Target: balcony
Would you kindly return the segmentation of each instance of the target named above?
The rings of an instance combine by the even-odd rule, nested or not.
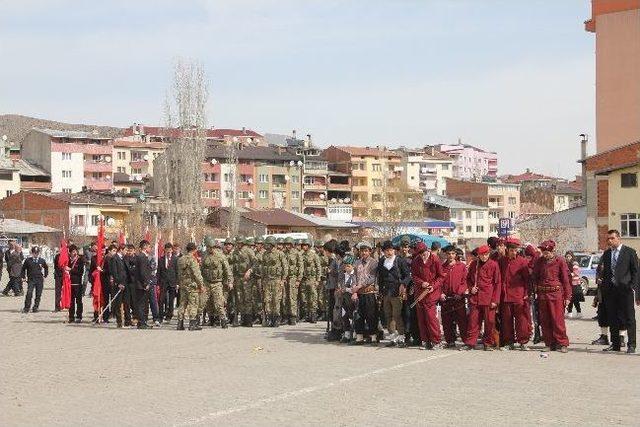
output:
[[[503,203],[501,202],[490,202],[492,201],[488,202],[488,207],[492,209],[496,209],[500,208],[500,209],[504,207]]]
[[[111,163],[104,162],[98,161],[84,161],[84,172],[99,172],[108,173],[112,172],[113,167]]]
[[[275,191],[284,191],[286,188],[286,183],[284,182],[273,182],[272,185],[272,190]]]
[[[327,185],[327,189],[329,190],[340,191],[351,191],[351,185],[348,183],[333,183],[329,182]]]
[[[113,183],[111,179],[101,178],[95,179],[97,178],[84,178],[84,185],[89,189],[99,191],[109,191],[113,188]]]
[[[316,198],[312,198],[314,199],[303,199],[303,202],[305,206],[326,206],[328,202],[324,199]]]
[[[146,160],[142,159],[135,159],[130,162],[130,166],[135,169],[143,169],[148,168],[149,164],[150,163]]]
[[[202,188],[203,190],[216,189],[220,189],[220,182],[216,181],[203,181],[202,184]]]
[[[364,201],[352,201],[352,204],[353,208],[366,208],[368,207],[368,203]]]
[[[352,190],[353,192],[357,192],[368,193],[369,191],[369,187],[366,185],[353,185]]]
[[[326,174],[328,171],[328,163],[325,161],[306,161],[304,165],[304,172],[308,174]]]
[[[326,217],[327,216],[326,209],[322,208],[314,207],[305,207],[303,211],[303,213],[314,216],[322,217]]]
[[[312,183],[304,183],[303,188],[306,190],[315,190],[322,191],[326,190],[326,183],[320,182],[314,182]]]
[[[368,177],[368,173],[366,170],[354,169],[351,171],[351,175],[354,177]]]

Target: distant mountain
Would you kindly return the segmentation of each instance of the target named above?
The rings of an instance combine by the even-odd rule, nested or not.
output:
[[[115,127],[84,124],[73,124],[48,120],[13,114],[0,115],[0,136],[7,135],[7,143],[13,146],[19,146],[25,135],[33,128],[45,128],[57,130],[76,130],[90,132],[96,131],[100,136],[107,137],[114,137],[119,136],[123,133],[124,129]]]

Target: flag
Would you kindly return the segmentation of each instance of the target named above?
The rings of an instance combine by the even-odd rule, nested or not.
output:
[[[71,284],[70,273],[65,269],[68,267],[69,259],[69,253],[68,249],[67,242],[63,235],[60,246],[60,253],[58,259],[58,267],[62,272],[62,281],[61,294],[60,309],[69,309],[71,301]]]
[[[155,259],[159,260],[160,257],[164,256],[164,243],[161,232],[160,234],[157,242],[157,258]]]
[[[151,242],[151,232],[148,226],[147,225],[144,237],[144,240]]]
[[[101,273],[100,269],[103,267],[104,241],[104,222],[103,218],[100,218],[99,225],[99,230],[97,242],[96,265],[98,268],[93,273],[93,285],[92,289],[93,299],[93,307],[95,312],[101,313],[103,301],[101,277]]]

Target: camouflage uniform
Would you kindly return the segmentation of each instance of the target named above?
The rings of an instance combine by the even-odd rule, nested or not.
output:
[[[320,276],[317,285],[317,304],[319,312],[324,316],[326,315],[326,295],[325,286],[327,275],[328,275],[329,261],[328,257],[325,255],[322,249],[322,241],[315,241],[315,252],[319,260],[321,268]]]
[[[233,241],[230,239],[226,239],[224,243],[225,247],[223,253],[229,265],[232,272],[228,282],[223,282],[223,292],[225,303],[226,301],[227,312],[230,318],[232,313],[236,313],[235,306],[236,302],[234,292],[235,294],[235,287],[229,287],[229,283],[233,283],[233,247],[227,245],[233,245]]]
[[[288,274],[285,283],[285,294],[284,298],[285,302],[285,313],[289,318],[289,324],[295,324],[298,316],[298,294],[301,276],[304,268],[302,256],[300,252],[291,246],[293,243],[293,239],[288,238],[285,242],[288,245],[284,252],[284,256],[287,264],[288,264]]]
[[[285,255],[284,250],[284,246],[285,238],[277,238],[276,242],[277,242],[276,246],[274,249],[277,253],[281,261],[282,265],[287,265],[287,272],[288,270],[288,262]],[[279,312],[283,314],[285,313],[285,300],[284,302],[285,291],[284,290],[288,275],[288,271],[286,275],[283,279],[281,284],[282,288],[280,293],[281,297],[279,304]]]
[[[302,303],[305,308],[305,313],[308,319],[313,323],[316,321],[317,301],[317,285],[321,272],[321,267],[320,260],[316,253],[310,248],[310,243],[308,240],[303,242],[303,250],[302,256],[303,262],[303,270],[301,283],[302,295]],[[305,244],[307,246],[307,250],[304,249]]]
[[[204,284],[198,263],[194,255],[186,254],[179,258],[177,263],[178,273],[178,278],[180,285],[180,291],[186,302],[186,315],[190,321],[190,329],[196,322],[201,313],[199,306],[199,295]],[[183,308],[183,303],[181,300],[181,306],[178,313],[178,318],[184,320],[185,312]]]
[[[252,266],[252,273],[250,281],[252,296],[252,311],[254,316],[262,316],[264,307],[263,294],[263,287],[260,276],[256,273],[265,252],[263,245],[264,241],[260,236],[256,240],[257,246],[254,254],[255,256],[254,264]]]
[[[202,259],[201,269],[205,285],[200,300],[200,305],[201,309],[206,308],[209,315],[209,325],[213,327],[213,315],[217,316],[220,320],[221,326],[226,328],[227,322],[225,308],[225,302],[223,290],[223,282],[229,286],[233,287],[233,274],[226,258],[215,241],[209,238],[205,240],[207,247],[207,252]]]
[[[267,237],[265,244],[268,248],[263,254],[259,266],[259,274],[262,281],[263,290],[264,294],[265,310],[267,318],[267,324],[270,326],[279,326],[280,302],[282,297],[283,279],[287,276],[288,266],[279,253],[274,247],[275,241],[272,237]]]
[[[243,246],[242,248],[234,250],[234,256],[233,268],[235,289],[237,289],[238,302],[237,309],[242,315],[243,319],[243,323],[252,322],[253,309],[251,284],[249,280],[244,279],[245,274],[255,262],[255,256],[251,248],[247,246]]]

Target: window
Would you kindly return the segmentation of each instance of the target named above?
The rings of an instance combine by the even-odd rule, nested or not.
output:
[[[73,224],[76,226],[84,226],[85,220],[85,219],[84,215],[75,215],[74,218]]]
[[[71,160],[71,153],[62,153],[62,160]]]
[[[372,194],[371,199],[372,202],[381,202],[382,199],[380,194]]]
[[[374,163],[373,165],[372,163],[372,170],[375,171],[380,171],[382,170],[381,166],[382,165],[378,163]]]
[[[63,170],[62,173],[62,177],[65,178],[71,178],[71,170]]]
[[[496,224],[492,224],[491,226],[490,224],[490,232],[492,233],[496,233],[498,232],[497,227],[497,225]]]
[[[445,170],[449,170],[449,164],[442,164],[442,168],[443,172]]]
[[[410,179],[411,180],[415,180],[415,176],[411,176]]]
[[[480,225],[476,226],[476,232],[479,233],[483,233],[484,231],[484,227],[485,226]]]
[[[294,212],[300,212],[299,208],[297,207],[293,207],[290,209]]]
[[[294,183],[299,183],[299,176],[295,175],[294,174],[291,178],[291,182]]]
[[[142,174],[142,168],[132,168],[132,173],[135,174]]]
[[[126,152],[124,151],[118,151],[117,154],[117,159],[120,160],[126,160]]]
[[[126,168],[124,167],[118,166],[117,168],[117,172],[120,173],[126,173]]]
[[[560,195],[562,196],[558,196],[558,203],[563,204],[566,202],[566,199],[564,195]]]
[[[511,211],[508,212],[508,217],[510,218],[514,218],[516,217],[515,212]]]
[[[300,197],[300,191],[292,191],[291,194],[292,199],[299,199]]]
[[[315,177],[311,176],[305,176],[304,179],[304,183],[310,185],[314,185],[315,183]]]
[[[499,212],[497,211],[490,211],[489,214],[489,218],[494,219],[499,219]]]
[[[508,200],[509,205],[515,205],[516,203],[516,197],[509,197]]]
[[[62,192],[65,193],[72,193],[72,189],[70,188],[62,188]]]
[[[233,197],[233,191],[229,190],[225,190],[225,198],[230,199]]]
[[[99,179],[101,178],[101,174],[98,172],[93,172],[92,174],[92,178],[95,179]]]
[[[98,226],[99,224],[99,216],[97,215],[92,215],[91,218],[91,225],[94,226]]]
[[[466,226],[465,229],[465,231],[470,233],[472,231],[472,227],[470,226]]]
[[[637,187],[637,174],[635,173],[622,173],[621,176],[621,186],[622,188],[626,188]]]
[[[262,199],[267,199],[268,193],[268,191],[266,190],[259,190],[259,198]]]
[[[382,185],[382,180],[380,179],[372,179],[372,185],[375,187],[381,187]]]
[[[471,219],[471,211],[465,211],[465,218],[467,219]]]
[[[11,190],[7,190],[6,193],[6,197],[10,197],[13,193],[13,191]]]
[[[11,181],[13,178],[12,173],[0,173],[0,180],[4,180]]]
[[[484,219],[484,212],[480,211],[479,210],[476,214],[476,218],[479,219]]]
[[[268,174],[260,174],[259,177],[259,182],[262,183],[269,183]]]
[[[226,183],[230,182],[230,175],[229,173],[225,173],[223,176],[224,182],[226,182]]]
[[[621,236],[626,237],[640,237],[640,213],[628,213],[620,215],[621,227]]]

